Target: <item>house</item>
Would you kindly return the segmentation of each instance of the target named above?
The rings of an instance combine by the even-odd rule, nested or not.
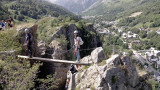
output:
[[[133,38],[137,38],[138,36],[138,34],[133,34]]]
[[[157,50],[153,47],[151,47],[148,53],[147,51],[145,54],[148,61],[154,62],[158,62],[157,65],[160,64],[160,62],[157,61],[160,61],[160,51]]]
[[[118,29],[118,32],[120,33],[124,32],[120,29]]]
[[[135,44],[140,44],[142,42],[139,40],[135,40],[131,42]]]
[[[130,31],[128,31],[128,35],[131,35],[133,33]]]
[[[160,34],[160,27],[157,31],[157,34]]]
[[[149,61],[153,61],[150,59],[154,59],[154,57],[153,53],[149,52],[147,52],[145,53],[146,59]]]
[[[127,38],[127,34],[125,33],[123,33],[122,36],[122,38],[126,39]]]
[[[134,36],[129,34],[128,33],[128,38],[132,38]]]

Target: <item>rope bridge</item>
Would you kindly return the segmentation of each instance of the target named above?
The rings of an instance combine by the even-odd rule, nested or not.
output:
[[[82,65],[91,65],[91,63],[78,63],[74,61],[62,60],[55,59],[43,58],[36,57],[30,58],[27,56],[18,55],[17,57],[19,58],[31,60],[35,60],[47,62],[59,63],[68,64]]]

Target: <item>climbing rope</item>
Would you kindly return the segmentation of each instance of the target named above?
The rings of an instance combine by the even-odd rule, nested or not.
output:
[[[57,51],[60,52],[62,54],[69,52],[73,52],[73,50],[71,49],[69,50],[61,50]],[[97,47],[95,48],[85,49],[81,49],[78,51],[88,51],[96,49]],[[46,53],[44,54],[50,55],[54,54],[52,53],[53,54],[48,53]],[[46,50],[47,52],[47,49]],[[53,49],[52,48],[52,50],[53,50]]]

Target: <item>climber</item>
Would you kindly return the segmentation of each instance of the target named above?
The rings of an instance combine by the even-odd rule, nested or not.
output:
[[[9,19],[10,27],[14,27],[14,19],[11,17],[9,17]]]
[[[67,78],[66,82],[65,89],[68,90],[68,86],[70,82],[71,76],[71,72],[73,76],[74,75],[75,75],[77,71],[78,73],[78,69],[77,65],[71,64],[70,68],[69,66],[69,71],[67,73]]]
[[[80,50],[80,45],[83,45],[83,41],[82,41],[81,37],[78,36],[78,31],[76,31],[78,30],[74,31],[74,45],[75,49],[74,50],[74,54],[75,54],[77,58],[77,62],[80,63],[80,55],[79,48]]]
[[[28,54],[31,59],[32,57],[32,50],[31,46],[32,46],[31,34],[30,34],[28,29],[25,29],[25,35],[26,33],[25,40],[25,44],[24,45],[27,51],[27,56]]]
[[[2,20],[1,25],[4,29],[5,26],[5,24],[4,20]]]
[[[71,64],[70,69],[71,73],[73,74],[77,72],[78,72],[78,68],[77,65]]]
[[[0,30],[3,29],[5,29],[5,24],[3,19],[0,23]]]
[[[67,78],[66,82],[65,89],[68,90],[68,87],[70,82],[71,76],[70,71],[68,71],[67,74]]]

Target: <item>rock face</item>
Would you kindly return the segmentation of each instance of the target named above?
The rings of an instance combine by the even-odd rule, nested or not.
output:
[[[139,79],[139,77],[135,67],[132,63],[129,56],[120,57],[119,55],[115,55],[105,61],[107,63],[101,66],[98,64],[96,64],[94,58],[95,58],[97,62],[101,62],[96,58],[100,58],[102,56],[98,54],[102,53],[97,51],[99,49],[101,52],[101,50],[102,49],[98,48],[92,52],[97,54],[94,56],[95,57],[89,56],[85,57],[81,60],[84,62],[88,60],[89,62],[93,61],[95,64],[86,69],[84,66],[84,70],[78,72],[77,74],[73,75],[72,76],[69,86],[69,90],[76,90],[74,89],[83,90],[140,90],[138,89],[147,90],[152,90],[150,86],[145,82],[141,82]],[[104,61],[103,62],[104,64]]]
[[[54,53],[53,51],[52,58],[56,59],[65,60],[66,60],[65,54],[67,53],[67,52],[63,50],[67,50],[66,47],[61,45],[61,43],[55,40],[53,40],[50,45],[50,49],[53,49]]]
[[[70,56],[71,54],[73,58],[73,52],[72,54],[74,43],[74,31],[77,30],[79,31],[79,35],[82,39],[84,42],[84,44],[80,47],[83,49],[95,48],[96,47],[99,45],[100,46],[101,44],[100,39],[96,33],[97,32],[93,29],[93,25],[89,25],[88,24],[87,29],[89,31],[83,30],[76,29],[78,28],[74,25],[76,24],[70,24],[70,25],[66,27],[62,27],[54,33],[52,37],[52,41],[49,47],[49,49],[52,49],[52,51],[50,50],[46,52],[50,54],[51,55],[46,57],[48,57],[60,59],[65,59],[66,55],[66,53],[70,53]],[[63,41],[64,39],[68,42],[67,43],[66,45],[62,45],[63,43],[64,42],[60,43],[62,42],[57,42],[56,38],[57,39],[58,38],[59,39],[63,36]],[[89,51],[81,51],[80,54],[81,52],[81,57],[82,57],[89,53],[90,54],[92,50],[87,50]],[[90,37],[85,37],[88,35],[90,35]],[[93,35],[91,34],[90,33],[90,32],[94,33]],[[56,57],[59,56],[63,56],[62,58],[60,57]],[[62,40],[58,40],[61,41],[62,41]],[[61,49],[62,47],[62,51]],[[57,43],[59,44],[56,44]],[[62,53],[64,54],[61,54]]]
[[[37,33],[36,35],[37,29],[37,25],[32,25],[34,26],[28,27],[28,28],[32,36],[32,50],[33,56],[40,56],[39,49],[37,45]],[[20,37],[20,42],[23,46],[24,44],[25,40],[25,30],[24,32],[25,28],[21,28],[23,29],[17,30],[18,32],[18,37]],[[26,52],[24,48],[25,47],[23,47],[22,54],[25,55],[27,54],[24,52]]]
[[[98,47],[100,48],[96,48],[91,54],[91,57],[94,63],[98,63],[102,61],[103,60],[107,59],[106,58],[104,51],[102,47]]]
[[[38,46],[40,55],[43,56],[46,54],[46,52],[45,54],[47,47],[46,49],[46,45],[44,41],[40,41],[39,43],[38,41]]]

